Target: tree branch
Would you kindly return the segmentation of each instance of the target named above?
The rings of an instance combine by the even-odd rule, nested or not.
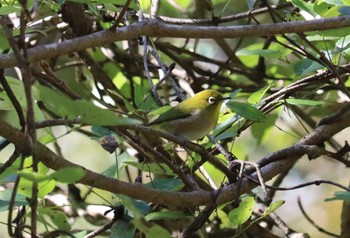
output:
[[[67,54],[76,51],[80,51],[89,48],[111,43],[117,41],[128,40],[138,38],[139,36],[158,37],[200,38],[231,38],[253,36],[263,36],[280,34],[295,33],[342,28],[350,26],[350,16],[341,16],[332,18],[303,21],[298,21],[279,23],[239,26],[200,26],[182,25],[168,24],[156,19],[142,21],[123,27],[119,28],[114,32],[107,30],[100,31],[86,36],[79,37],[62,42],[38,46],[28,50],[28,58],[31,62]],[[0,68],[6,68],[15,66],[17,62],[13,54],[0,55]]]
[[[82,167],[86,172],[85,176],[79,181],[80,183],[114,193],[120,193],[138,199],[142,199],[143,201],[179,207],[195,207],[201,205],[211,205],[215,197],[213,192],[198,190],[190,192],[175,192],[161,191],[147,188],[138,183],[129,183],[114,179],[91,171]],[[290,147],[293,152],[288,154],[280,153],[281,158],[276,158],[276,153],[266,156],[262,161],[271,160],[275,161],[262,166],[261,171],[265,181],[269,180],[286,169],[298,159],[299,159],[302,153],[297,153],[294,149],[299,147],[305,149],[304,145],[316,145],[328,139],[345,128],[350,126],[350,110],[343,110],[343,112],[335,121],[320,125],[296,144]],[[55,154],[44,145],[38,143],[36,148],[38,157],[46,166],[54,170],[58,170],[67,167],[74,167],[79,166]],[[0,135],[16,145],[19,150],[24,147],[27,140],[26,136],[22,132],[5,122],[0,121]],[[237,194],[237,184],[232,184],[223,188],[217,198],[216,203],[221,204],[234,200],[239,194]],[[258,185],[248,178],[244,178],[241,185],[240,193],[246,193]],[[141,130],[146,127],[134,126],[130,127]],[[252,178],[257,178],[256,174],[252,174]]]

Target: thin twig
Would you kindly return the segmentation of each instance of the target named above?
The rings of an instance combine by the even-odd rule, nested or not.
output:
[[[7,81],[4,74],[4,70],[2,68],[0,71],[0,82],[2,86],[10,100],[12,104],[13,105],[20,123],[22,130],[24,130],[25,126],[25,118],[23,112],[22,107],[14,93]]]
[[[148,63],[148,51],[149,47],[148,45],[147,36],[144,35],[140,38],[142,39],[143,51],[143,61],[144,67],[151,89],[152,94],[157,103],[158,106],[163,106],[163,103],[160,98],[158,94],[157,89],[154,84],[149,70]],[[139,12],[139,21],[144,21],[144,16],[142,12],[141,7],[138,1],[136,1],[138,6]]]
[[[8,214],[7,225],[8,232],[11,237],[14,237],[16,232],[15,233],[12,229],[12,213],[15,203],[17,191],[19,186],[19,181],[20,183],[21,176],[17,176],[12,190],[11,197],[9,204],[8,210],[9,210]],[[24,161],[25,159],[22,155],[20,159],[20,164],[18,168],[19,171],[23,169]],[[20,223],[23,217],[20,214],[22,213],[18,213],[17,215],[18,221],[17,219],[18,224],[16,225],[20,225]],[[12,154],[12,158],[10,157],[11,162],[13,159],[14,161],[14,157],[18,158],[17,157],[18,152]],[[18,229],[17,227],[15,230]]]
[[[119,14],[118,17],[115,22],[110,28],[110,31],[115,31],[119,25],[122,21],[123,17],[124,19],[125,14],[128,9],[129,6],[131,2],[131,0],[127,0]]]
[[[154,48],[153,46],[150,51],[152,55],[156,60],[160,66],[164,74],[167,75],[169,71],[168,69],[162,61],[159,55]],[[177,85],[174,79],[170,74],[168,77],[169,78],[173,88],[174,88],[175,91],[177,96],[180,100],[184,100],[184,96],[182,92],[178,86]]]
[[[337,237],[341,237],[338,235],[325,230],[324,228],[316,224],[308,215],[304,209],[301,202],[300,197],[298,197],[298,205],[305,218],[318,230],[321,232],[330,236]]]
[[[213,143],[216,147],[225,157],[228,161],[233,161],[234,163],[238,163],[241,164],[240,173],[240,178],[242,178],[242,176],[241,171],[242,173],[246,164],[251,166],[254,167],[258,177],[259,181],[259,182],[264,193],[266,199],[269,200],[268,197],[268,192],[267,192],[265,183],[263,177],[261,173],[260,165],[257,163],[235,159],[234,162],[232,158],[233,156],[229,153],[217,142],[215,140],[211,135],[208,135],[209,140]]]

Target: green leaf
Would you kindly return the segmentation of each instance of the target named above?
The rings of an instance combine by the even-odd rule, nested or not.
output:
[[[74,118],[79,117],[81,117],[81,122],[84,123],[93,125],[108,126],[112,126],[136,124],[141,124],[143,123],[139,121],[131,118],[127,118],[118,116],[113,112],[107,109],[103,109],[96,106],[90,102],[82,100],[75,100],[73,103],[76,109],[75,115]]]
[[[0,26],[0,40],[1,38],[0,45],[0,49],[5,50],[5,49],[9,49],[10,47],[10,45],[2,28]]]
[[[120,195],[120,193],[118,196],[121,202],[128,210],[130,212],[134,215],[135,218],[142,217],[143,217],[148,213],[150,212],[150,207],[146,202],[139,200],[134,199],[124,195]]]
[[[150,110],[157,107],[157,104],[153,97],[151,93],[143,87],[136,84],[134,85],[135,91],[135,103],[139,109],[148,110]]]
[[[259,220],[265,217],[276,210],[284,204],[286,202],[283,200],[278,200],[278,201],[271,203],[269,207],[265,210],[259,219]]]
[[[251,94],[249,98],[247,100],[248,103],[253,104],[257,104],[263,97],[268,90],[269,90],[270,86],[271,85],[268,85],[255,92]]]
[[[177,191],[181,190],[184,186],[183,182],[178,178],[174,177],[172,178],[156,178],[154,179],[150,182],[146,184],[143,185],[146,187],[151,188],[159,190],[168,191]]]
[[[315,4],[314,7],[314,11],[320,15],[321,16],[325,18],[334,17],[336,17],[340,15],[338,10],[339,10],[340,7],[333,4],[329,4],[325,2],[321,2],[323,3]]]
[[[322,0],[325,2],[329,4],[335,5],[338,6],[344,6],[344,4],[342,0]]]
[[[27,197],[31,197],[32,195],[33,181],[36,181],[36,178],[33,179],[33,177],[29,179],[26,179],[30,177],[22,177],[19,184],[18,193],[19,193]],[[56,185],[56,183],[54,180],[50,179],[51,180],[45,180],[38,183],[38,197],[41,198],[45,197],[48,193],[52,192]]]
[[[56,141],[56,139],[53,134],[45,134],[41,136],[40,135],[39,141],[40,143],[45,145],[51,143],[51,142]]]
[[[154,110],[153,110],[147,114],[150,117],[154,117],[162,114],[171,109],[172,107],[168,105],[164,106],[158,108]]]
[[[337,45],[335,46],[341,49],[345,49],[349,46],[350,42],[350,36],[348,35],[349,36],[342,37],[337,41],[335,45]]]
[[[74,236],[74,238],[81,238],[85,237],[88,233],[88,231],[84,230],[86,231],[72,232],[72,233]]]
[[[222,140],[229,138],[233,138],[237,136],[237,128],[235,127],[230,127],[230,128],[219,134],[215,137],[216,142],[217,141]]]
[[[244,56],[257,55],[262,56],[266,58],[275,58],[279,57],[284,54],[284,52],[280,50],[276,50],[262,49],[257,49],[251,50],[245,49],[241,49],[235,54],[238,56]]]
[[[239,206],[233,210],[229,212],[228,216],[229,220],[233,225],[238,226],[244,224],[250,217],[253,211],[254,205],[255,205],[255,201],[253,197],[250,196],[240,202]]]
[[[10,203],[13,190],[11,189],[7,189],[5,190],[0,192],[0,212],[8,210],[9,204]],[[14,201],[14,206],[23,206],[28,205],[28,203],[26,197],[23,195],[16,193],[16,195]]]
[[[294,63],[294,70],[296,74],[302,76],[320,69],[323,69],[324,67],[324,66],[314,61],[307,58],[299,60],[295,65]]]
[[[156,224],[152,224],[146,221],[142,218],[136,218],[138,219],[134,219],[133,222],[136,228],[140,230],[141,232],[145,234],[146,238],[170,238],[172,237],[170,233],[167,230],[160,226]]]
[[[42,208],[38,211],[43,215],[48,216],[54,225],[55,226],[60,230],[69,231],[71,228],[70,224],[69,224],[66,216],[64,212],[50,208]]]
[[[125,219],[117,219],[111,228],[111,233],[109,237],[111,238],[116,237],[129,238],[133,238],[135,234],[135,226],[129,220]]]
[[[290,0],[292,3],[294,5],[300,9],[301,10],[303,10],[308,13],[315,17],[316,16],[318,15],[314,12],[313,8],[314,6],[314,4],[308,3],[302,0]]]
[[[86,172],[83,168],[79,167],[68,167],[59,170],[51,174],[50,177],[51,178],[59,182],[64,183],[74,183],[78,181],[84,176]]]
[[[145,172],[151,172],[155,174],[159,174],[166,175],[174,176],[175,175],[174,173],[166,164],[162,163],[152,163],[142,164],[138,162],[128,161],[123,163],[133,166]]]
[[[146,221],[161,220],[178,219],[185,218],[191,216],[190,214],[180,211],[173,211],[167,210],[165,211],[153,212],[146,215],[145,218]]]
[[[264,143],[264,142],[269,140],[270,139],[271,139],[270,135],[277,119],[279,117],[278,114],[274,113],[268,115],[266,121],[260,123],[256,123],[251,126],[251,130],[253,135],[256,139],[258,144]]]
[[[298,105],[315,106],[322,106],[322,102],[313,100],[300,99],[290,98],[285,100],[286,102],[292,105]]]
[[[340,7],[338,11],[343,15],[350,15],[350,6],[342,6],[344,7]]]
[[[32,182],[40,182],[51,179],[49,175],[42,174],[40,173],[36,173],[25,171],[20,171],[16,173],[23,178]]]
[[[233,111],[245,118],[254,121],[263,121],[266,119],[265,115],[253,106],[247,103],[237,102],[229,101],[226,105]]]
[[[74,100],[47,87],[40,85],[36,85],[39,92],[39,99],[44,102],[45,106],[50,110],[56,113],[60,116],[71,120],[75,119],[80,118],[82,123],[94,125],[107,126],[112,126],[134,124],[143,124],[139,121],[131,118],[129,118],[118,116],[114,113],[112,111],[95,106],[92,102],[86,101],[82,99],[80,100]]]
[[[47,181],[40,182],[38,185],[38,191],[39,189],[38,196],[39,198],[43,198],[48,194],[53,191],[56,185],[56,182],[53,180],[45,180]]]
[[[333,197],[329,198],[327,198],[324,200],[325,202],[334,201],[340,200],[350,202],[350,192],[348,191],[336,191],[338,192],[334,192]]]
[[[18,6],[1,6],[0,9],[0,15],[7,15],[11,13],[19,13],[21,12],[21,8]],[[4,38],[1,39],[4,40]]]
[[[247,226],[238,234],[237,233],[235,237],[239,237],[240,234],[244,232],[244,231],[250,229],[248,228],[254,224],[254,223],[258,222],[262,219],[267,216],[272,212],[273,212],[284,204],[285,202],[284,200],[280,200],[273,203],[271,203],[269,207],[265,210],[261,216],[253,221]]]
[[[112,134],[114,132],[109,129],[110,128],[99,126],[92,126],[91,128],[92,132],[98,136],[99,137],[101,137]]]

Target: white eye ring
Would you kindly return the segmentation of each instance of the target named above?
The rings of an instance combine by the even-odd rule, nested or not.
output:
[[[212,97],[212,96],[208,98],[208,103],[210,104],[214,104],[216,101],[215,97]]]

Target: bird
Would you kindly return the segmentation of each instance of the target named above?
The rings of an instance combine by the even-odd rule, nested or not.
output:
[[[160,130],[186,139],[190,141],[197,140],[205,136],[214,129],[217,123],[221,107],[224,101],[232,97],[227,97],[215,90],[211,89],[206,89],[196,94],[192,97],[181,102],[158,116],[151,119],[146,125],[151,127],[151,128]]]

